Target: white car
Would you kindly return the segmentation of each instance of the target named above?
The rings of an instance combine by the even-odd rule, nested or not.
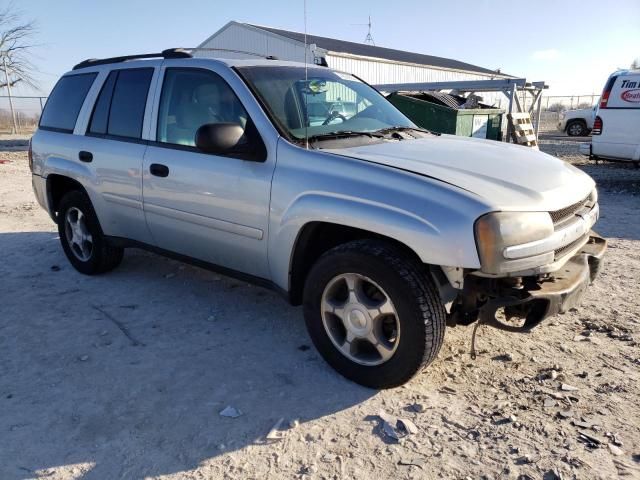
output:
[[[594,108],[570,110],[565,112],[560,112],[559,119],[557,127],[559,131],[565,132],[570,136],[588,136],[593,127],[596,106],[592,107]]]
[[[595,159],[606,159],[631,161],[640,167],[640,70],[620,70],[612,74],[605,85],[597,111],[592,132],[593,137],[591,144],[581,144],[581,152]]]

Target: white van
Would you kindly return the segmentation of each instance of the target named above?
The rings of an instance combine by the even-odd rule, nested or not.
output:
[[[595,159],[606,159],[632,161],[640,166],[640,70],[619,70],[610,76],[604,88],[596,114],[592,131],[592,141],[589,151],[582,152]],[[586,144],[583,148],[587,149],[590,145]]]

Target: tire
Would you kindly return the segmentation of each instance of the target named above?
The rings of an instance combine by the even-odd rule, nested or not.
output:
[[[390,243],[377,240],[358,240],[335,247],[323,254],[313,266],[305,282],[304,295],[304,315],[307,328],[314,345],[326,361],[341,374],[352,381],[371,388],[392,388],[404,384],[436,358],[444,339],[446,313],[433,281],[424,265]],[[375,357],[378,353],[372,342],[360,351],[369,342],[351,337],[357,345],[356,354],[352,354],[353,344],[342,343],[345,354],[339,347],[341,338],[335,333],[343,329],[345,338],[349,337],[349,328],[354,328],[352,319],[362,315],[351,310],[348,314],[352,300],[352,292],[346,279],[343,286],[338,283],[353,275],[362,285],[361,290],[367,289],[380,298],[379,292],[390,301],[395,311],[396,336],[392,335],[379,340],[378,346],[385,343],[385,356],[393,348],[392,356],[375,365]],[[336,300],[328,294],[335,288],[343,291],[344,304],[333,311],[343,316],[334,315],[326,305],[341,304],[342,298]],[[389,326],[389,317],[383,317],[385,328]]]
[[[568,136],[585,136],[588,134],[588,130],[584,121],[578,120],[576,121],[572,121],[567,124],[566,131]]]
[[[77,271],[87,275],[93,275],[103,273],[112,270],[121,263],[123,256],[123,249],[108,245],[90,200],[85,193],[78,191],[71,191],[63,196],[58,206],[58,232],[63,249],[69,261]],[[76,233],[82,230],[80,234],[74,236],[72,224],[76,224]],[[78,240],[82,235],[83,241]]]

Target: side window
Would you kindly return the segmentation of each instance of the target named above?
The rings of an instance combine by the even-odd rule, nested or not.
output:
[[[87,133],[98,135],[103,135],[130,138],[141,138],[144,115],[148,92],[153,73],[153,68],[115,70],[110,73],[104,84],[96,102]]]
[[[89,133],[98,134],[102,135],[106,134],[112,95],[118,73],[117,71],[112,71],[109,75],[102,88],[95,104],[89,127]]]
[[[158,115],[157,142],[180,145],[195,146],[195,132],[203,125],[213,123],[235,123],[245,127],[248,119],[248,115],[241,103],[227,83],[218,75],[210,71],[198,69],[178,68],[170,68],[166,70],[163,83]]]
[[[46,129],[47,128],[70,133],[73,132],[78,115],[88,92],[98,73],[86,73],[88,74],[69,75],[61,78],[56,85],[49,97],[40,121],[39,126]]]

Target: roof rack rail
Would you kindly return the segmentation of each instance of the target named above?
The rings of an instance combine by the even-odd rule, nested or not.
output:
[[[189,49],[193,52],[201,51],[206,52],[224,52],[237,54],[241,54],[259,57],[269,60],[279,60],[279,58],[273,55],[267,55],[254,52],[247,51],[241,50],[220,48],[196,47]]]
[[[73,70],[76,70],[99,65],[124,62],[130,60],[154,58],[176,59],[177,58],[192,58],[192,55],[186,50],[182,48],[173,48],[171,49],[166,49],[159,53],[154,53],[122,56],[100,59],[88,59],[81,62],[73,67]]]

